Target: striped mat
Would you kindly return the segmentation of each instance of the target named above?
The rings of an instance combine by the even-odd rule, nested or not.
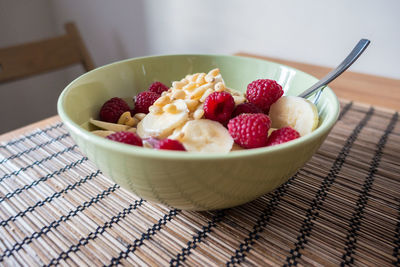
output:
[[[82,154],[61,123],[54,124],[0,144],[0,265],[11,266],[53,266],[57,265],[80,266],[222,266],[322,266],[400,266],[400,125],[397,112],[386,111],[342,101],[340,118],[328,138],[310,161],[284,184],[274,191],[242,206],[225,210],[202,212],[184,211],[148,202],[121,188],[106,177]]]

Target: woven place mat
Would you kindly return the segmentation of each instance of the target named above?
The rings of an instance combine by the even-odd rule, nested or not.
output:
[[[183,211],[148,202],[137,197],[110,181],[80,152],[61,123],[40,129],[0,145],[0,265],[70,265],[74,266],[127,265],[147,266],[184,265],[194,266],[235,265],[251,266],[332,265],[383,266],[400,264],[400,124],[396,113],[343,102],[340,118],[328,138],[313,158],[286,183],[273,192],[247,204],[227,210],[205,212]]]

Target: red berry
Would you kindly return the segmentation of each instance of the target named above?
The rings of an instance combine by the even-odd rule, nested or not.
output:
[[[268,79],[258,79],[248,84],[247,89],[246,96],[248,101],[254,104],[264,111],[262,112],[268,113],[270,106],[280,98],[283,94],[282,88],[276,81]]]
[[[165,91],[169,90],[169,88],[167,86],[160,82],[156,81],[157,82],[152,83],[148,89],[148,91],[158,93],[156,94],[160,94]]]
[[[116,97],[110,99],[104,103],[100,110],[100,120],[107,122],[113,123],[117,123],[118,120],[123,113],[130,110],[129,106],[128,105],[123,99]]]
[[[173,150],[182,151],[186,151],[186,150],[182,144],[179,141],[171,139],[165,139],[163,140],[162,140],[157,143],[156,144],[154,148],[158,149]]]
[[[135,99],[135,113],[145,113],[145,114],[149,113],[149,108],[160,96],[161,95],[154,92],[150,92],[146,91],[147,92],[142,92],[137,95]]]
[[[288,126],[289,127],[284,127],[273,131],[270,135],[267,142],[267,146],[270,146],[279,144],[283,143],[296,139],[300,137],[300,135],[297,131],[292,128]]]
[[[258,107],[252,103],[243,103],[236,106],[233,112],[232,117],[235,117],[243,113],[250,113],[254,114],[255,113],[263,113],[263,111]]]
[[[120,131],[122,132],[118,132],[108,135],[106,138],[111,140],[119,142],[136,146],[142,146],[142,140],[136,133],[130,132],[126,132]]]
[[[208,119],[220,122],[221,124],[225,124],[230,119],[235,106],[234,100],[231,94],[223,91],[224,92],[214,92],[209,95],[205,100],[204,105],[204,115],[206,119]]]
[[[271,123],[270,118],[266,115],[262,113],[250,114],[245,113],[238,116],[230,120],[228,124],[228,129],[230,134],[233,138],[236,143],[245,148],[252,148],[263,147],[267,145],[268,130],[269,130]]]

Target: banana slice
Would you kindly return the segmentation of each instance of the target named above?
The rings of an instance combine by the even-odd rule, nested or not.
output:
[[[175,138],[183,144],[187,151],[202,152],[215,152],[228,153],[231,149],[234,142],[227,129],[218,122],[206,119],[200,119],[198,120],[193,120],[189,121],[184,125],[180,131],[180,134],[176,132],[170,138]]]
[[[98,136],[106,138],[104,137],[106,137],[111,134],[115,133],[114,131],[104,130],[94,130],[96,131],[92,131],[90,132]]]
[[[234,100],[236,106],[237,105],[244,103],[246,101],[245,94],[241,92],[230,88],[226,88],[226,91],[230,93],[232,96]]]
[[[179,99],[174,101],[176,108],[174,113],[169,112],[155,113],[149,113],[141,120],[137,126],[137,134],[142,138],[156,137],[161,139],[165,138],[171,134],[175,129],[184,123],[188,120],[188,115],[189,111],[184,100]]]
[[[273,131],[277,130],[277,128],[273,128],[271,127],[268,131],[268,136],[270,136]]]
[[[100,128],[105,130],[117,132],[122,131],[126,131],[132,128],[131,126],[119,124],[112,123],[95,120],[92,118],[90,118],[89,122],[94,125]]]
[[[228,92],[233,96],[236,96],[245,97],[245,94],[237,90],[230,88],[227,87],[226,90]]]
[[[318,111],[316,107],[313,103],[306,99],[300,97],[294,96],[282,96],[278,101],[271,105],[269,113],[270,118],[272,123],[271,127],[275,128],[279,128],[287,126],[290,126],[299,132],[301,136],[303,136],[313,131],[318,125],[319,120]]]

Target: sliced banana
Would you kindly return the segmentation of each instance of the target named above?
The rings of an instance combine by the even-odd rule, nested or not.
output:
[[[187,151],[202,152],[217,152],[226,153],[230,151],[234,142],[227,129],[218,122],[206,119],[200,119],[198,120],[192,120],[187,122],[182,128],[179,132],[175,132],[173,136],[170,136],[171,140],[173,138],[180,140],[179,141],[183,144]]]
[[[117,124],[107,122],[96,120],[95,120],[92,118],[88,121],[92,124],[100,128],[105,130],[117,132],[122,131],[126,131],[132,128],[132,127],[127,125]]]
[[[104,130],[94,130],[96,131],[92,131],[90,132],[98,136],[102,137],[106,137],[111,134],[115,133],[114,131]]]
[[[306,99],[300,97],[294,96],[282,96],[278,101],[271,105],[269,113],[270,118],[272,123],[271,127],[275,128],[279,128],[287,126],[290,126],[299,132],[300,135],[303,136],[307,134],[312,132],[318,126],[319,120],[318,111],[316,107],[313,103]]]
[[[268,131],[268,136],[270,136],[273,131],[277,130],[277,128],[273,128],[271,127]]]
[[[230,88],[226,88],[227,93],[228,92],[233,96],[238,96],[245,97],[245,94],[237,90]]]
[[[245,94],[239,91],[235,90],[231,88],[226,88],[226,91],[230,93],[234,99],[235,105],[238,105],[244,103],[246,100]]]
[[[171,135],[167,138],[172,139],[174,139],[179,141],[183,138],[184,134],[182,131],[182,129],[184,125],[184,124],[180,126],[176,128],[175,128]]]
[[[174,129],[178,127],[184,123],[188,120],[188,115],[189,111],[184,100],[179,99],[174,101],[176,108],[176,112],[172,113],[168,112],[164,112],[155,114],[150,112],[141,120],[137,126],[137,134],[142,138],[156,137],[161,139],[166,137],[172,133]]]
[[[128,129],[125,131],[129,132],[136,133],[137,129],[134,127]]]

